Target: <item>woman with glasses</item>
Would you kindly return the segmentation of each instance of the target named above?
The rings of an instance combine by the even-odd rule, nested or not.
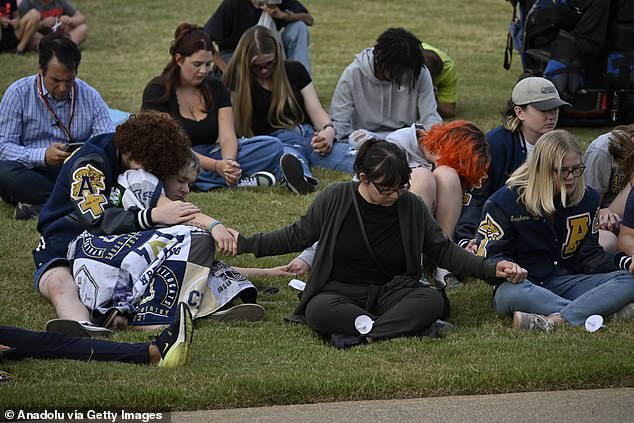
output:
[[[282,177],[279,161],[283,151],[279,140],[272,137],[258,137],[237,140],[234,128],[234,117],[229,93],[221,82],[209,76],[210,67],[216,52],[206,32],[196,25],[183,23],[176,28],[170,50],[171,60],[164,69],[161,75],[151,80],[144,90],[142,110],[156,110],[170,114],[182,127],[190,138],[193,149],[200,161],[201,171],[194,185],[197,190],[206,191],[216,188],[238,186],[269,186],[275,184],[275,180]]]
[[[258,257],[300,251],[319,240],[311,273],[305,290],[291,320],[306,322],[318,334],[328,337],[332,346],[346,348],[382,339],[421,334],[440,317],[444,304],[440,292],[420,283],[422,253],[444,267],[468,275],[518,281],[525,278],[526,272],[515,264],[505,260],[495,263],[472,254],[459,247],[446,237],[419,197],[408,191],[411,171],[403,151],[398,146],[383,140],[370,139],[361,146],[356,157],[354,167],[358,181],[344,182],[331,185],[319,193],[304,215],[294,223],[269,233],[259,233],[247,238],[238,234],[238,253],[252,252]]]
[[[588,316],[596,314],[609,318],[622,307],[634,300],[634,277],[628,270],[631,259],[623,254],[606,253],[598,243],[598,220],[597,211],[599,196],[594,190],[585,187],[583,175],[585,169],[580,146],[572,135],[564,130],[554,130],[540,137],[530,158],[511,175],[505,186],[492,195],[485,204],[478,232],[478,253],[494,260],[512,260],[528,270],[528,279],[497,284],[493,304],[498,314],[513,315],[513,328],[548,332],[560,324],[582,325]]]
[[[254,26],[243,34],[238,44],[233,57],[222,78],[231,93],[235,114],[236,129],[239,136],[270,135],[280,139],[284,147],[285,154],[281,162],[287,185],[291,190],[303,194],[314,191],[319,183],[312,175],[309,165],[312,164],[351,173],[354,156],[347,144],[336,142],[336,134],[331,119],[320,103],[309,73],[300,62],[284,61],[284,53],[277,37],[273,32],[262,26]],[[296,175],[305,175],[298,184],[288,179],[290,175],[294,180]],[[302,166],[298,167],[294,157],[300,160]]]

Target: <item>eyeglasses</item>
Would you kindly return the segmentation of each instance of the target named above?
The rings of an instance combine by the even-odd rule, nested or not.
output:
[[[400,186],[396,188],[379,188],[375,182],[371,181],[372,184],[376,189],[380,195],[385,196],[389,196],[393,194],[394,193],[398,193],[398,195],[400,195],[405,191],[409,190],[410,186],[409,182]]]
[[[553,172],[560,174],[560,175],[563,179],[567,179],[571,174],[575,177],[580,177],[584,172],[587,166],[583,165],[579,165],[581,166],[577,166],[570,168],[561,168],[560,170],[554,169],[553,168]]]
[[[252,71],[259,72],[259,71],[271,69],[275,64],[276,61],[277,60],[273,59],[271,60],[261,64],[253,64],[251,65]]]

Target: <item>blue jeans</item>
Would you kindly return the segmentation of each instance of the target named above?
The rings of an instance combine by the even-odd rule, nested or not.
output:
[[[574,326],[583,324],[588,316],[595,314],[607,316],[617,311],[627,303],[634,301],[634,275],[626,271],[619,270],[607,273],[555,276],[544,282],[543,286],[525,280],[518,284],[504,282],[496,291],[493,301],[494,307],[499,314],[511,314],[515,311],[520,311],[545,315],[559,313],[569,323]]]
[[[238,156],[236,159],[240,164],[242,171],[242,176],[249,176],[259,171],[267,171],[275,175],[279,181],[282,176],[280,165],[280,159],[283,153],[282,145],[278,139],[270,136],[257,136],[250,138],[242,138],[238,140]],[[213,171],[201,170],[201,171],[194,185],[195,188],[202,191],[207,191],[216,188],[220,188],[227,187],[225,179],[219,174]],[[198,145],[193,147],[193,150],[200,154],[217,160],[221,160],[221,150],[218,144],[210,145]]]
[[[356,151],[351,149],[351,145],[346,143],[335,142],[330,153],[324,156],[313,151],[311,141],[314,134],[314,129],[309,124],[300,124],[291,130],[285,129],[280,129],[271,134],[281,140],[285,153],[290,153],[296,156],[301,162],[306,176],[313,176],[309,166],[310,164],[322,167],[342,171],[348,173],[353,173],[353,167]]]
[[[12,161],[0,161],[0,195],[6,202],[14,204],[18,202],[23,202],[33,204],[42,204],[46,202],[51,193],[61,166],[50,166],[29,168],[19,163]]]
[[[69,359],[91,361],[112,361],[149,364],[149,343],[122,343],[100,340],[70,337],[62,334],[49,332],[34,332],[21,328],[4,326],[0,326],[0,344],[15,348],[15,350],[3,353],[3,357],[14,360],[26,358],[49,359]]]
[[[310,41],[308,28],[304,22],[300,21],[295,21],[286,25],[281,32],[282,43],[284,47],[286,55],[289,60],[294,60],[300,62],[305,67],[308,72],[312,74],[309,53],[309,43]]]

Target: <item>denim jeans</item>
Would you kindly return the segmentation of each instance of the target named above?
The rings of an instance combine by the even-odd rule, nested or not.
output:
[[[309,53],[309,43],[310,41],[308,28],[304,22],[300,21],[295,21],[287,24],[281,32],[281,37],[285,52],[288,59],[300,62],[306,69],[312,75]]]
[[[300,124],[291,130],[283,129],[278,130],[272,133],[273,136],[279,138],[284,148],[284,153],[290,153],[296,156],[301,162],[306,176],[313,176],[309,166],[310,164],[322,167],[342,171],[348,173],[353,173],[353,167],[356,151],[352,149],[350,144],[338,142],[334,143],[331,152],[323,156],[313,151],[311,143],[314,132],[312,126],[305,124]]]
[[[33,204],[41,204],[45,203],[51,193],[61,166],[52,166],[29,168],[19,163],[12,161],[0,161],[0,195],[6,202],[14,204],[18,202],[23,202]]]
[[[280,165],[280,159],[283,153],[282,145],[278,139],[270,136],[257,136],[250,138],[242,138],[238,140],[238,156],[236,159],[240,164],[242,171],[242,177],[249,176],[259,171],[267,171],[275,175],[279,182],[282,176]],[[216,188],[220,188],[227,187],[225,180],[219,173],[202,169],[194,185],[195,188],[202,191],[207,191]],[[198,145],[193,147],[194,151],[200,154],[217,160],[221,160],[221,150],[219,144],[212,144],[210,145]]]
[[[569,323],[574,326],[583,324],[588,316],[595,314],[607,316],[617,311],[627,303],[634,301],[634,275],[626,271],[619,270],[608,273],[569,275],[560,275],[552,277],[544,282],[543,286],[525,280],[518,284],[504,282],[496,291],[493,301],[494,307],[499,314],[511,314],[515,311],[520,311],[547,315],[558,312]]]

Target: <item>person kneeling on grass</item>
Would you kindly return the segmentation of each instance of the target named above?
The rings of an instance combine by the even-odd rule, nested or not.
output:
[[[634,299],[634,277],[631,264],[632,258],[622,253],[606,253],[598,242],[598,193],[584,185],[581,148],[573,136],[565,130],[556,130],[541,136],[536,143],[533,155],[511,175],[505,186],[499,190],[485,203],[478,231],[478,253],[489,258],[513,260],[528,270],[529,279],[518,280],[497,284],[492,303],[499,314],[513,314],[513,328],[535,331],[551,331],[556,325],[568,324],[574,326],[582,325],[589,316],[596,314],[617,320],[634,317],[624,315]]]
[[[155,365],[159,367],[173,368],[188,365],[190,361],[190,347],[193,337],[193,327],[191,313],[185,303],[179,303],[177,313],[171,325],[166,328],[150,343],[123,343],[74,337],[52,332],[35,332],[16,327],[0,326],[0,359],[18,360],[26,358],[47,359],[68,359],[90,361],[112,361]]]
[[[319,193],[305,214],[294,223],[269,233],[259,233],[247,238],[235,232],[239,253],[252,252],[258,257],[300,251],[319,239],[312,271],[304,292],[291,319],[305,322],[320,335],[327,336],[334,347],[345,348],[387,338],[416,335],[424,332],[441,316],[444,303],[439,292],[420,283],[422,253],[444,267],[464,274],[517,281],[525,278],[527,272],[515,264],[505,260],[496,263],[477,256],[459,247],[446,237],[420,198],[408,191],[411,171],[404,153],[398,146],[383,140],[370,139],[361,146],[356,157],[354,168],[358,181],[333,184]]]

